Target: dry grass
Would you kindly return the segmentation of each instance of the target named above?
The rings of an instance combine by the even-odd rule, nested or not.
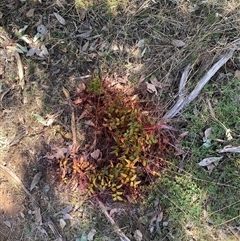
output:
[[[11,126],[11,130],[18,130],[18,125],[28,127],[27,141],[21,139],[22,145],[13,146],[20,152],[19,166],[29,165],[28,172],[20,174],[27,177],[23,181],[29,184],[34,174],[36,163],[35,156],[38,161],[45,155],[52,145],[64,145],[71,140],[65,138],[61,134],[70,132],[70,112],[61,88],[66,87],[72,95],[79,86],[79,82],[88,80],[90,76],[109,76],[116,81],[122,82],[126,81],[140,88],[139,96],[158,107],[153,114],[161,118],[175,101],[182,72],[187,64],[191,63],[193,67],[188,79],[187,87],[190,92],[205,72],[219,59],[229,43],[240,37],[240,4],[238,0],[223,1],[211,0],[204,1],[170,0],[157,1],[151,0],[111,0],[55,1],[32,1],[24,3],[3,0],[0,4],[2,16],[0,20],[10,39],[27,47],[26,43],[18,39],[14,33],[25,25],[29,25],[27,33],[32,38],[36,32],[36,24],[41,18],[43,24],[49,29],[49,33],[43,42],[49,50],[49,58],[43,60],[36,57],[30,58],[20,55],[25,69],[26,84],[23,94],[14,86],[7,94],[7,89],[19,82],[7,62],[2,62],[6,68],[0,79],[1,90],[0,95],[1,106],[4,112],[1,116],[3,127]],[[154,186],[149,187],[148,193],[141,207],[122,204],[106,204],[107,209],[124,233],[132,240],[136,230],[140,230],[143,235],[142,240],[238,240],[237,220],[229,221],[237,209],[234,204],[230,206],[233,210],[224,221],[221,215],[221,209],[212,212],[220,215],[221,221],[227,225],[215,227],[204,221],[191,223],[186,221],[201,217],[201,207],[206,187],[201,183],[209,179],[203,174],[199,180],[189,177],[199,172],[194,165],[181,176],[177,171],[179,160],[175,157],[169,162],[174,168],[169,167],[170,175],[166,175]],[[82,238],[84,231],[88,234],[93,227],[98,231],[94,240],[119,240],[116,234],[92,201],[76,192],[69,193],[64,185],[59,187],[56,183],[52,165],[47,171],[45,179],[41,181],[35,194],[48,216],[52,217],[68,204],[72,204],[74,208],[71,214],[73,220],[67,220],[67,225],[62,231],[59,225],[59,218],[55,217],[56,224],[66,240],[76,240]],[[28,208],[26,204],[25,215],[29,218],[22,234],[26,240],[54,240],[53,234],[47,238],[37,231],[33,220],[34,215],[27,216]],[[61,114],[57,120],[61,127],[61,133],[50,127],[44,127],[33,118],[32,113],[37,113],[44,117],[56,113],[56,109]],[[240,65],[238,52],[218,75],[213,77],[213,82],[222,74],[233,74]],[[158,82],[158,95],[147,93],[145,81],[150,82],[155,76]],[[6,131],[0,131],[1,151],[6,159],[8,155],[9,146],[3,150],[3,144],[8,139]],[[178,128],[186,127],[186,118],[182,116],[171,123]],[[52,13],[57,11],[66,21],[66,25],[60,25]],[[192,115],[187,117],[196,124],[193,128],[200,128],[203,123],[198,121]],[[77,124],[79,139],[85,126],[80,120]],[[26,17],[26,12],[32,8],[36,9],[33,18]],[[51,193],[43,193],[43,187],[47,184],[51,184]],[[4,43],[0,35],[0,47],[5,50]],[[21,153],[29,153],[26,162]],[[192,158],[202,156],[195,150],[198,154],[192,154]],[[8,165],[18,165],[10,159]],[[236,177],[233,181],[233,186],[238,184]],[[197,201],[192,200],[196,195],[200,197]],[[223,209],[227,211],[227,206],[221,203]],[[159,219],[163,208],[163,220]],[[188,160],[192,161],[191,155],[187,155]],[[9,125],[7,122],[18,119]],[[194,149],[194,141],[190,148]],[[154,231],[150,232],[151,225]]]

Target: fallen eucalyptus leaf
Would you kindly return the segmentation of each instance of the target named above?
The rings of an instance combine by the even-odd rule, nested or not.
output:
[[[141,241],[143,237],[143,236],[140,230],[135,230],[134,235],[135,240],[137,241]]]
[[[84,101],[80,98],[77,99],[71,102],[75,105],[80,104]]]
[[[38,172],[34,177],[31,184],[30,189],[30,191],[32,191],[38,183],[40,180],[42,176],[42,173],[40,172]]]
[[[60,23],[60,24],[65,25],[66,23],[65,19],[60,15],[58,13],[54,12],[54,14],[57,19]]]
[[[61,228],[64,229],[64,228],[66,225],[66,224],[65,220],[61,218],[60,220],[59,218],[59,223]]]
[[[153,93],[157,95],[157,90],[155,86],[156,85],[151,84],[147,82],[146,83],[147,87],[147,91],[151,93]]]
[[[29,50],[26,55],[27,57],[31,57],[35,55],[33,54],[39,55],[41,51],[37,48],[33,48],[29,49]]]
[[[89,46],[89,41],[87,41],[82,47],[82,52],[86,52]]]
[[[185,42],[184,42],[181,40],[172,40],[172,44],[176,47],[184,47],[186,45]]]
[[[69,205],[67,206],[63,209],[60,211],[60,213],[65,214],[71,212],[73,208],[72,205]]]
[[[77,38],[81,38],[85,39],[89,37],[90,37],[91,33],[92,33],[92,29],[89,30],[80,34],[76,35]]]
[[[8,221],[3,221],[3,222],[8,228],[12,228],[10,227],[12,226],[10,221],[6,220]]]
[[[41,47],[41,51],[39,55],[41,57],[45,57],[49,55],[49,53],[45,45],[42,45]]]
[[[36,42],[40,37],[40,39],[42,42],[44,38],[48,33],[48,31],[46,27],[42,24],[40,24],[37,28],[37,33],[34,37],[33,42]]]
[[[205,130],[204,134],[206,139],[210,139],[210,137],[212,133],[212,128],[209,128]]]
[[[42,219],[41,212],[40,208],[35,208],[35,223],[40,224],[38,225],[42,225]]]
[[[70,153],[72,147],[71,145],[66,148],[64,147],[62,148],[56,147],[52,147],[52,150],[53,154],[51,155],[45,155],[44,158],[47,158],[51,160],[58,159],[56,160],[63,158],[64,156],[68,156]]]
[[[150,79],[151,84],[152,84],[156,87],[161,88],[161,84],[156,77],[157,76],[152,75]]]
[[[33,8],[31,9],[26,13],[26,17],[30,18],[34,16],[34,13],[35,9]]]
[[[98,149],[97,149],[90,154],[92,158],[96,160],[100,157],[101,153],[102,152]]]
[[[46,193],[50,190],[50,186],[49,185],[45,185],[43,188],[43,192]]]
[[[139,42],[137,43],[137,47],[140,48],[144,48],[145,44],[145,39],[143,39],[139,40]]]
[[[63,215],[67,214],[71,212],[73,208],[72,205],[69,205],[65,207],[65,208],[58,212],[54,214],[54,217],[58,216],[59,214],[63,214]]]
[[[89,47],[89,51],[94,51],[96,48],[96,44],[97,46],[98,39],[97,39],[93,41]]]
[[[224,157],[222,156],[218,157],[211,157],[203,159],[202,161],[198,163],[198,165],[204,167],[214,163],[214,164],[219,161]]]
[[[69,220],[73,219],[71,215],[67,213],[63,215],[63,219],[65,220]]]
[[[47,237],[48,237],[48,233],[47,232],[42,226],[38,225],[36,225],[36,229],[37,227],[38,231],[42,232],[40,233],[44,235]]]
[[[84,20],[85,16],[86,16],[87,10],[85,8],[81,7],[80,9],[78,8],[76,8],[76,9],[78,13],[79,19],[80,21]]]
[[[95,235],[97,231],[94,229],[90,229],[92,230],[88,233],[87,240],[89,241],[93,241],[94,235]]]

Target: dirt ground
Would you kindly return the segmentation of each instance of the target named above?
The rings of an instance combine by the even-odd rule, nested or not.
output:
[[[14,51],[7,50],[6,46],[14,46],[14,30],[21,29],[26,23],[34,30],[36,21],[49,16],[44,10],[43,6],[36,1],[23,4],[17,1],[0,2],[1,18],[0,45],[1,49],[0,66],[0,102],[1,107],[0,136],[0,163],[3,167],[0,171],[0,203],[0,240],[43,240],[56,239],[62,237],[54,231],[55,223],[51,226],[49,219],[52,214],[59,211],[67,203],[58,199],[58,188],[63,188],[55,184],[55,173],[51,173],[51,164],[42,158],[51,150],[51,145],[62,145],[70,141],[62,134],[70,131],[69,118],[70,110],[64,102],[66,101],[62,92],[62,86],[67,84],[69,89],[78,83],[74,80],[74,75],[79,77],[90,73],[87,65],[82,65],[70,55],[66,55],[63,50],[54,49],[54,58],[39,58],[34,56],[32,60],[21,56],[24,74],[24,85],[19,84],[19,66]],[[33,114],[42,115],[44,119],[53,118],[58,129],[51,128],[40,121]],[[32,191],[27,194],[24,189],[29,190],[34,176],[39,173],[43,174]],[[26,11],[35,8],[35,15],[30,18],[26,17]],[[14,11],[21,11],[23,18],[18,14],[16,18],[12,15]],[[61,190],[62,196],[66,195],[64,190]],[[52,213],[45,216],[43,212]],[[41,205],[41,212],[37,213]],[[53,10],[51,6],[46,3]]]

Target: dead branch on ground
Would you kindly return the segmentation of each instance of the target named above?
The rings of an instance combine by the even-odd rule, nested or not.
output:
[[[226,62],[230,59],[231,59],[235,51],[240,49],[240,39],[237,39],[228,45],[227,52],[227,53],[222,56],[199,81],[196,86],[191,93],[187,96],[185,87],[188,79],[188,75],[191,69],[191,64],[187,65],[182,75],[179,87],[178,98],[178,99],[174,106],[164,115],[163,120],[167,121],[179,114],[179,113],[184,107],[192,102],[200,93],[204,87],[209,81]]]

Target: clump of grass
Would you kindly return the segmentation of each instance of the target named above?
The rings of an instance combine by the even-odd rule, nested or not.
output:
[[[139,186],[146,185],[156,177],[160,176],[160,172],[164,162],[161,157],[164,155],[159,151],[164,151],[164,148],[160,148],[162,135],[158,130],[158,125],[154,124],[154,120],[145,115],[139,105],[137,100],[131,97],[120,93],[114,89],[109,87],[98,78],[94,78],[88,84],[86,90],[81,97],[87,100],[80,105],[87,111],[94,125],[91,128],[91,133],[97,133],[95,136],[95,144],[84,159],[81,154],[77,162],[73,162],[69,159],[60,162],[60,166],[64,170],[68,168],[72,169],[72,173],[77,177],[81,176],[81,180],[83,179],[87,182],[86,187],[91,195],[98,193],[111,193],[112,197],[114,201],[123,201],[126,196],[136,197],[139,193]],[[98,151],[97,157],[92,157],[93,150]]]

